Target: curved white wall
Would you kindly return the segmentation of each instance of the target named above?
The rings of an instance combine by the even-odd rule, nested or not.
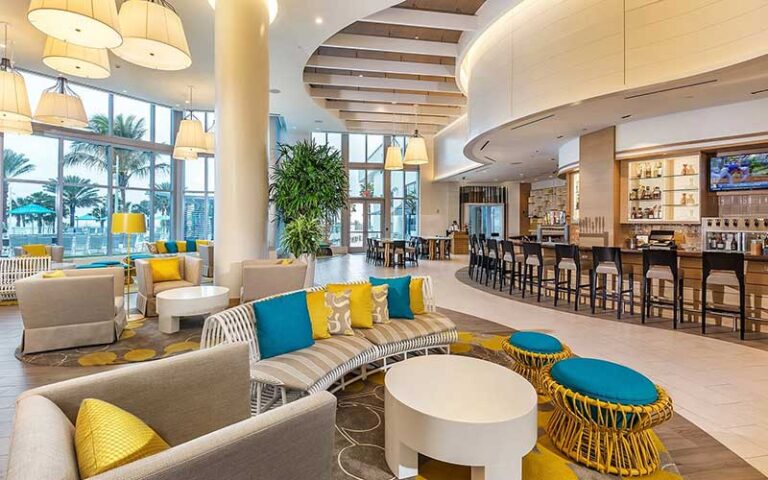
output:
[[[761,0],[524,0],[518,4],[512,0],[507,0],[510,10],[499,17],[469,44],[457,67],[460,80],[468,95],[468,127],[470,140],[497,127],[545,110],[628,89],[651,85],[714,70],[768,54],[768,2]]]
[[[568,141],[561,146],[558,151],[558,171],[561,172],[567,171],[578,167],[580,159],[580,138],[576,137]]]
[[[467,115],[464,115],[445,128],[434,137],[434,180],[440,180],[478,167],[480,164],[467,158],[464,154],[464,146],[468,138],[468,132]]]

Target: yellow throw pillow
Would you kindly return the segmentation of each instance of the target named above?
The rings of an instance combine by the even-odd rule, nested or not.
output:
[[[153,282],[177,281],[182,279],[179,264],[179,257],[171,257],[167,258],[155,258],[148,260],[151,268]]]
[[[46,250],[45,245],[41,244],[31,244],[22,246],[23,251],[26,256],[37,257],[44,257],[49,255]]]
[[[176,241],[177,249],[179,253],[185,253],[187,250],[187,245],[186,241]]]
[[[55,271],[45,272],[42,275],[44,279],[57,278],[62,278],[66,277],[66,274],[61,270],[53,270]]]
[[[196,245],[198,248],[198,250],[200,246],[206,246],[211,244],[211,241],[209,240],[196,240]]]
[[[424,283],[424,278],[412,278],[409,285],[410,301],[410,305],[411,309],[414,314],[427,314],[424,299],[423,289]]]
[[[372,286],[369,282],[364,284],[331,284],[327,285],[327,291],[331,293],[343,292],[348,289],[351,293],[350,299],[351,321],[352,328],[373,328],[373,307]]]
[[[164,241],[157,241],[156,244],[157,253],[162,254],[164,254],[168,253],[166,246]]]
[[[289,265],[293,264],[293,260],[291,259],[280,259],[277,261],[277,265]]]
[[[390,323],[390,319],[388,307],[388,295],[389,285],[383,283],[383,285],[372,286],[372,294],[374,307],[373,312],[373,324],[385,324]]]
[[[170,447],[157,433],[139,418],[120,408],[104,401],[93,399],[84,399],[81,404],[76,421],[75,434],[75,446],[80,475],[83,479],[88,478],[166,450]]]
[[[317,340],[331,338],[328,323],[329,318],[334,311],[327,305],[325,299],[326,291],[307,292],[307,305],[312,326],[313,339]]]

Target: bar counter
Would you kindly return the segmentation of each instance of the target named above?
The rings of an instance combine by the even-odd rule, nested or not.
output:
[[[768,256],[764,255],[760,256],[745,254],[746,307],[747,311],[747,332],[754,331],[768,332]],[[678,250],[679,266],[684,286],[683,291],[684,313],[683,319],[687,322],[698,322],[701,302],[701,282],[702,278],[701,251]],[[635,304],[637,313],[641,304],[642,250],[622,248],[622,260],[625,274],[633,272],[635,285]],[[721,286],[709,286],[708,302],[729,308],[738,308],[738,290]],[[591,247],[580,247],[581,252],[583,281],[588,282],[588,272],[591,265]],[[708,325],[732,325],[732,317],[708,313]],[[653,294],[671,298],[672,290],[671,284],[666,282],[660,286],[654,285]],[[554,258],[554,243],[543,243],[545,256]],[[663,309],[661,313],[663,317],[671,319],[671,310]],[[655,307],[652,315],[659,315]],[[660,321],[656,318],[650,321]]]

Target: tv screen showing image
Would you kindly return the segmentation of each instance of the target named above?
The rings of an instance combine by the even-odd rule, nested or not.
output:
[[[711,157],[709,169],[710,180],[709,185],[711,191],[727,191],[761,189],[768,189],[768,153],[734,155]]]

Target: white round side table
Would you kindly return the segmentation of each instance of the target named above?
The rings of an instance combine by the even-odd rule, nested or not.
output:
[[[179,317],[216,313],[228,307],[229,303],[229,289],[225,287],[208,285],[200,286],[186,287],[160,292],[156,297],[159,320],[159,330],[164,333],[174,333],[179,331]]]
[[[531,384],[521,376],[506,368],[487,361],[456,355],[432,355],[408,359],[392,367],[385,377],[385,454],[388,465],[398,479],[418,475],[418,454],[422,453],[434,459],[460,465],[470,466],[473,480],[520,480],[522,476],[522,459],[535,445],[537,438],[537,396]]]

